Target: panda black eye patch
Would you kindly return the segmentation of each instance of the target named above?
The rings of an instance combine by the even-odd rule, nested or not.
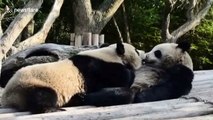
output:
[[[155,51],[154,53],[157,58],[161,58],[162,56],[162,54],[160,50]]]

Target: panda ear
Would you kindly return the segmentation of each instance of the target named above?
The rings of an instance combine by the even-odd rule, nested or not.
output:
[[[118,55],[123,55],[125,52],[124,45],[121,43],[117,43],[116,51]]]
[[[183,41],[178,43],[177,42],[178,46],[177,47],[181,49],[182,49],[183,52],[188,51],[190,49],[191,45],[188,41]]]

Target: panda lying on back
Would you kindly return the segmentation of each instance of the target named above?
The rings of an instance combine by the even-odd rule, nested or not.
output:
[[[144,59],[145,65],[141,67],[139,71],[140,73],[136,73],[136,77],[134,82],[131,88],[133,91],[137,91],[137,93],[134,102],[143,102],[161,100],[176,98],[189,93],[192,87],[191,81],[192,82],[194,76],[193,71],[193,64],[191,58],[187,52],[190,48],[190,44],[188,42],[184,41],[177,44],[175,43],[166,43],[160,44],[154,47],[150,52],[146,53],[146,58]],[[145,75],[152,76],[150,79],[143,79],[148,77]],[[148,71],[149,73],[146,72]]]
[[[94,50],[90,50],[81,52],[77,55],[65,60],[60,61],[51,63],[40,64],[24,67],[17,71],[9,81],[6,86],[2,96],[2,106],[7,107],[13,107],[19,110],[29,110],[33,113],[37,113],[57,111],[60,107],[65,106],[72,106],[77,104],[76,101],[79,102],[83,100],[85,103],[84,97],[85,95],[101,90],[102,88],[115,87],[123,87],[127,88],[131,86],[135,77],[134,70],[140,68],[143,54],[143,52],[138,50],[129,44],[123,43],[118,43],[102,48]],[[96,99],[95,97],[90,99]]]
[[[135,80],[130,89],[126,88],[111,88],[103,89],[95,93],[88,94],[85,98],[87,102],[84,104],[91,105],[101,106],[110,105],[114,105],[118,104],[129,103],[148,102],[153,101],[170,99],[177,98],[183,95],[188,94],[191,89],[192,85],[192,81],[194,76],[193,71],[193,66],[191,58],[186,51],[190,49],[190,44],[187,42],[181,42],[177,44],[175,43],[163,43],[158,45],[153,48],[150,52],[146,53],[146,57],[144,60],[145,64],[137,72],[136,70],[136,75]],[[95,100],[91,99],[95,97]]]

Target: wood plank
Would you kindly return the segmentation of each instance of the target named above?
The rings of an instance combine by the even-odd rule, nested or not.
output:
[[[193,87],[193,88],[198,89],[196,88],[208,86],[211,87],[213,84],[213,80],[209,80],[209,81],[195,82],[192,83]]]
[[[75,120],[100,119],[118,119],[127,120],[131,119],[138,120],[144,119],[155,120],[163,119],[186,120],[190,120],[209,119],[213,120],[213,115],[206,115],[209,114],[213,114],[213,108],[212,104],[205,103],[205,101],[213,102],[213,70],[206,71],[195,71],[195,77],[193,83],[193,88],[189,94],[183,97],[190,98],[186,99],[183,98],[168,100],[152,102],[134,104],[103,107],[84,106],[76,107],[69,107],[63,108],[68,111],[32,115],[28,112],[16,112],[15,110],[11,109],[0,108],[0,119],[14,119],[14,118],[22,120],[50,120],[48,119],[55,120],[64,120],[68,119]],[[197,98],[202,100],[197,103],[195,99],[191,99],[193,97]]]
[[[69,119],[75,120],[80,119],[84,120],[91,119],[110,119],[120,117],[125,117],[139,115],[162,111],[162,109],[165,110],[170,111],[174,109],[179,109],[183,107],[192,107],[197,106],[195,107],[200,108],[205,107],[205,109],[209,107],[211,105],[203,105],[205,104],[201,102],[191,103],[182,103],[170,105],[166,105],[166,103],[161,106],[159,105],[155,106],[156,102],[154,103],[155,102],[148,104],[147,103],[141,104],[143,103],[137,104],[126,105],[116,106],[106,107],[92,108],[80,110],[68,111],[53,113],[43,114],[20,117],[17,118],[22,119],[24,120],[27,119],[32,119],[30,118],[37,119],[41,119],[45,120],[46,119],[56,120],[64,119],[62,120]]]
[[[192,117],[182,118],[174,119],[170,119],[173,120],[213,120],[213,114],[211,114],[209,115],[200,116]]]
[[[70,111],[82,109],[95,108],[95,106],[79,106],[77,107],[63,107],[63,109],[67,110],[65,111]]]
[[[1,115],[0,118],[0,120],[14,120],[15,119],[15,115],[9,114],[4,114],[6,115]]]
[[[194,106],[194,108],[190,110],[186,108],[178,109],[179,110],[164,111],[163,109],[163,112],[155,113],[157,112],[150,114],[146,114],[128,117],[117,119],[118,120],[131,120],[129,119],[136,120],[145,120],[143,119],[150,120],[157,120],[172,119],[177,118],[179,120],[179,118],[187,117],[191,117],[200,116],[208,114],[213,114],[213,108],[201,108],[197,107],[196,109]]]
[[[194,81],[198,81],[208,79],[213,79],[213,70],[204,70],[202,71],[197,71],[193,72],[195,73]]]

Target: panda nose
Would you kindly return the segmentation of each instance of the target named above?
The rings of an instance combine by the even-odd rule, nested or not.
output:
[[[145,65],[146,61],[146,59],[142,59],[142,65]]]
[[[147,56],[146,54],[143,60],[142,58],[142,64],[144,65],[146,62]]]
[[[145,64],[147,61],[149,57],[146,53],[146,55],[144,59],[142,59],[142,64]]]

